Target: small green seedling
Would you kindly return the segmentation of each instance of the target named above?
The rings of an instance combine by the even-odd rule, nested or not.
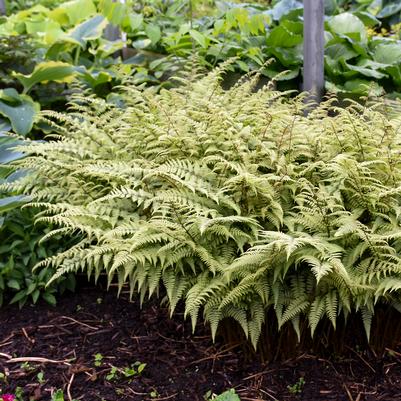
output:
[[[302,377],[300,377],[297,382],[293,385],[288,385],[287,387],[290,393],[295,395],[298,394],[302,393],[305,383],[305,379]]]
[[[99,353],[98,353],[96,354],[95,355],[94,360],[94,364],[97,368],[98,367],[102,365],[103,358],[103,355]]]
[[[42,371],[37,374],[37,379],[39,383],[40,384],[41,384],[45,383],[44,374],[44,372]]]
[[[23,362],[20,366],[21,369],[27,372],[29,372],[35,370],[35,368],[28,362]]]
[[[132,377],[138,375],[143,371],[146,366],[146,364],[145,363],[141,363],[137,361],[129,367],[124,368],[123,373],[126,378]]]
[[[234,389],[230,389],[219,395],[213,394],[212,391],[208,391],[205,395],[204,397],[206,401],[241,401],[239,397],[236,393]]]
[[[59,389],[53,394],[51,401],[65,401],[63,390]],[[73,399],[72,401],[78,401],[74,399]]]
[[[106,380],[111,381],[116,380],[118,376],[118,369],[114,366],[112,366],[110,371],[106,376]]]

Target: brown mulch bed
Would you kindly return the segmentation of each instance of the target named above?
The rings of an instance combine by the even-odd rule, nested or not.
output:
[[[247,361],[239,348],[231,348],[220,343],[212,344],[208,329],[202,326],[193,335],[189,322],[184,322],[180,314],[169,320],[167,309],[159,306],[156,302],[146,303],[141,310],[138,303],[131,303],[123,297],[116,299],[114,294],[90,288],[62,296],[56,308],[42,303],[36,306],[27,306],[20,310],[15,306],[6,306],[0,309],[0,371],[6,375],[6,379],[0,379],[0,387],[3,393],[14,392],[17,387],[22,387],[26,400],[50,400],[55,389],[64,389],[65,400],[105,401],[124,400],[167,400],[190,401],[204,400],[204,395],[209,391],[217,394],[234,387],[241,400],[342,400],[346,401],[401,400],[401,347],[388,351],[383,358],[375,357],[372,353],[349,348],[348,355],[323,357],[305,353],[291,360],[263,364],[257,360]],[[147,364],[142,373],[126,378],[122,371],[137,361]],[[302,377],[305,383],[296,394],[288,388],[299,382]],[[101,354],[101,359],[95,367],[95,354]],[[109,377],[113,366],[115,373],[114,377]]]

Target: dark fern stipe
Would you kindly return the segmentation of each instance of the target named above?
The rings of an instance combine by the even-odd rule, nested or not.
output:
[[[22,149],[29,156],[15,163],[16,167],[32,170],[30,177],[13,184],[13,189],[31,195],[34,206],[42,209],[36,219],[57,228],[44,236],[81,234],[81,242],[39,263],[36,269],[51,266],[57,269],[53,280],[65,274],[82,270],[97,278],[106,272],[110,282],[116,278],[120,287],[129,282],[132,295],[138,293],[141,300],[158,293],[163,285],[172,314],[180,299],[185,302],[185,316],[190,317],[194,326],[200,318],[209,323],[214,337],[220,322],[228,318],[236,320],[247,337],[256,348],[265,319],[273,319],[279,329],[291,323],[299,338],[305,322],[313,336],[319,322],[327,318],[333,327],[354,313],[360,314],[368,339],[376,304],[401,310],[401,226],[401,116],[385,115],[382,101],[366,107],[351,101],[348,107],[337,108],[335,99],[329,99],[305,117],[303,95],[292,98],[267,86],[255,92],[259,76],[251,75],[228,90],[223,90],[220,84],[226,65],[204,76],[178,78],[178,88],[158,93],[126,82],[121,90],[123,108],[86,94],[74,95],[67,113],[45,112],[42,117],[56,129],[51,141],[31,145]]]

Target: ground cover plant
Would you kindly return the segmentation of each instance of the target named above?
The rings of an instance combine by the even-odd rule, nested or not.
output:
[[[55,227],[43,240],[59,235],[82,235],[78,243],[38,264],[38,269],[48,266],[58,269],[53,278],[81,270],[96,278],[105,273],[111,283],[115,277],[120,288],[128,281],[132,295],[138,293],[141,300],[158,293],[161,285],[166,288],[166,298],[172,313],[180,300],[185,301],[185,316],[190,317],[194,327],[201,313],[215,335],[219,324],[226,318],[235,319],[256,348],[267,311],[274,310],[279,328],[290,321],[299,337],[306,320],[312,335],[322,319],[329,319],[333,326],[353,312],[360,312],[368,338],[375,304],[386,304],[400,310],[399,209],[399,119],[386,116],[382,102],[369,107],[353,103],[345,108],[335,107],[336,99],[329,99],[305,118],[303,96],[290,99],[268,87],[254,92],[258,78],[246,79],[226,92],[221,87],[221,69],[204,76],[178,79],[182,86],[159,93],[127,83],[121,94],[124,100],[123,108],[86,94],[74,98],[69,115],[48,111],[44,117],[58,131],[50,142],[30,144],[21,149],[29,156],[14,163],[19,167],[31,171],[30,176],[7,185],[32,197],[34,206],[43,209],[37,220]]]

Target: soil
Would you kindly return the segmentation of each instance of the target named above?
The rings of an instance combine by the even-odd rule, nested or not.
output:
[[[349,348],[346,355],[325,357],[306,353],[287,361],[263,363],[255,359],[246,359],[241,348],[212,342],[208,328],[200,325],[192,335],[191,325],[178,313],[170,320],[167,308],[162,307],[155,301],[145,303],[141,309],[137,302],[129,302],[123,295],[118,300],[112,291],[107,293],[98,288],[87,288],[60,298],[57,308],[44,303],[19,309],[15,306],[7,306],[0,309],[0,370],[6,377],[0,376],[0,394],[16,392],[16,387],[22,388],[25,400],[50,400],[56,389],[63,389],[65,400],[101,401],[128,400],[160,400],[194,401],[203,400],[206,392],[218,394],[233,387],[243,401],[248,400],[342,400],[346,401],[401,400],[401,346],[388,350],[382,358],[370,352]],[[146,363],[140,375],[128,369],[135,362]]]

